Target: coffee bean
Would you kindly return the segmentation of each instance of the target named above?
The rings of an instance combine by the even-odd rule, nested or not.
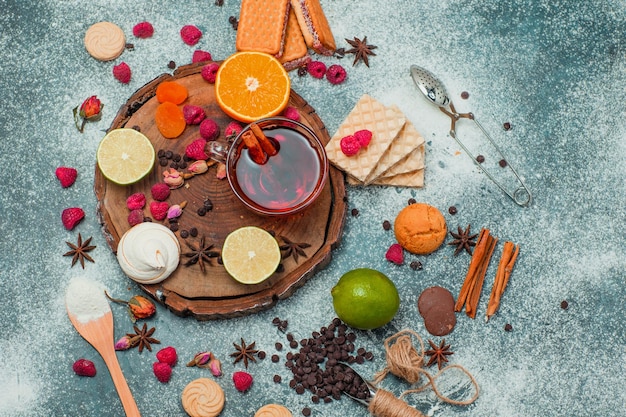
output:
[[[164,157],[160,157],[162,158],[159,158],[159,165],[162,167],[164,167],[168,165],[168,159]]]
[[[384,230],[388,231],[389,230],[391,229],[391,224],[388,220],[384,220],[382,225]]]
[[[479,163],[483,163],[485,161],[485,157],[483,155],[479,155],[476,157],[476,161]]]
[[[454,215],[457,214],[458,211],[456,207],[454,206],[450,206],[448,209],[448,211],[450,215]]]
[[[282,380],[281,376],[279,375],[274,375],[273,377],[273,381],[276,383],[280,383]]]
[[[205,207],[201,207],[197,209],[197,214],[202,217],[203,216],[205,216],[207,212],[207,209]]]
[[[503,168],[507,166],[508,164],[506,160],[505,159],[501,159],[499,162],[499,166]]]
[[[311,409],[307,407],[306,407],[302,409],[302,415],[306,417],[311,416]]]
[[[172,159],[173,155],[173,152],[169,150],[165,152],[165,157],[168,159]]]
[[[195,227],[193,227],[189,229],[189,232],[190,236],[195,237],[197,237],[198,233],[198,229]]]
[[[567,309],[569,305],[567,301],[565,300],[563,300],[562,302],[561,300],[560,307],[565,310],[566,309]]]
[[[184,230],[180,231],[180,234],[181,238],[187,238],[189,236],[189,232],[187,230]]]

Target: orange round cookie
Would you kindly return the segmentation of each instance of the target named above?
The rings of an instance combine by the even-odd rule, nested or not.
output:
[[[268,404],[258,409],[254,416],[255,417],[292,417],[292,413],[285,407],[281,405],[277,404]]]
[[[420,255],[426,255],[431,253],[438,249],[444,241],[447,233],[447,228],[445,219],[442,213],[436,208],[430,205],[423,203],[415,203],[409,205],[400,211],[395,220],[394,225],[394,231],[396,239],[403,248],[412,253]]]
[[[102,61],[110,61],[120,56],[124,50],[126,42],[123,30],[118,26],[110,22],[103,21],[93,25],[85,32],[84,43],[85,47],[89,54],[95,58]]]
[[[190,417],[215,417],[219,415],[224,407],[225,397],[223,389],[213,380],[206,378],[199,378],[189,383],[184,389],[182,393],[182,404],[185,411]]]

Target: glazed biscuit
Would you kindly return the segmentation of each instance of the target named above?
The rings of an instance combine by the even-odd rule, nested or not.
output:
[[[319,0],[291,0],[291,4],[297,17],[302,32],[307,45],[316,52],[320,54],[329,56],[333,54],[336,49],[335,40]]]
[[[432,253],[441,246],[444,241],[447,234],[447,228],[445,219],[442,213],[436,208],[430,205],[423,203],[415,203],[407,206],[400,211],[394,222],[394,231],[396,239],[403,248],[412,253],[420,255],[426,255]]]
[[[182,393],[182,404],[185,411],[190,417],[215,417],[219,415],[224,407],[225,399],[224,390],[214,381],[207,378],[199,378],[189,383],[184,389]]]
[[[241,5],[236,40],[236,47],[237,51],[251,51],[262,52],[279,57],[282,55],[284,41],[290,5],[289,0],[242,0]]]
[[[279,60],[288,72],[296,68],[304,66],[312,60],[308,52],[308,49],[293,9],[290,8],[287,24],[283,49],[283,53],[279,58]]]
[[[334,165],[362,183],[376,166],[381,158],[404,125],[406,120],[401,111],[396,108],[388,108],[368,95],[363,95],[342,123],[325,148],[330,162]],[[346,156],[341,149],[340,142],[343,137],[362,129],[366,129],[372,132],[372,139],[368,146],[361,149],[355,156]]]
[[[126,43],[124,33],[120,27],[110,22],[100,22],[93,25],[86,31],[84,39],[84,44],[87,51],[92,57],[102,61],[110,61],[120,56],[124,50]]]
[[[258,409],[254,416],[255,417],[292,417],[292,413],[285,407],[281,405],[277,404],[268,404]]]

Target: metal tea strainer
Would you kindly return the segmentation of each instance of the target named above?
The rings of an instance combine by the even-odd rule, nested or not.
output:
[[[442,82],[427,70],[413,64],[410,68],[412,78],[418,88],[429,102],[439,107],[442,112],[451,118],[451,122],[450,135],[455,139],[458,144],[480,169],[490,179],[509,197],[517,204],[521,206],[528,206],[531,202],[532,196],[530,191],[516,171],[510,164],[498,146],[487,132],[476,119],[473,113],[457,113]],[[456,123],[460,118],[464,118],[472,120],[500,155],[501,159],[507,161],[507,167],[510,168],[520,185],[516,190],[511,193],[482,166],[463,143],[458,139],[455,128]]]

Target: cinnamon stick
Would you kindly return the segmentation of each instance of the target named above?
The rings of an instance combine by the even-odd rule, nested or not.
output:
[[[241,135],[244,144],[248,150],[251,158],[256,164],[262,165],[266,163],[268,158],[267,154],[263,150],[259,141],[254,133],[250,129]]]
[[[466,313],[471,319],[475,318],[479,301],[487,270],[498,239],[490,235],[486,235],[487,244],[486,249],[483,257],[476,272],[476,276],[473,287],[466,302]]]
[[[488,321],[490,317],[496,313],[500,304],[501,298],[510,278],[515,262],[519,253],[519,246],[507,241],[505,243],[492,289],[486,313],[486,320]]]
[[[271,141],[267,137],[262,130],[257,124],[253,123],[250,125],[250,129],[258,141],[261,147],[266,154],[270,157],[276,155],[278,151]]]
[[[485,236],[489,236],[489,230],[485,228],[482,228],[478,237],[476,246],[474,250],[466,276],[455,305],[455,311],[460,312],[463,308],[474,284],[476,278],[476,274],[485,252],[488,242]]]

